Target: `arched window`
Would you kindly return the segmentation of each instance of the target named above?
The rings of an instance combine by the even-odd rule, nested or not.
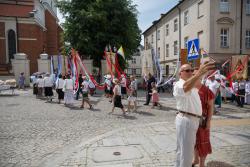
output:
[[[8,54],[9,62],[11,62],[11,59],[15,58],[14,57],[15,52],[16,54],[16,36],[15,31],[11,29],[11,30],[8,31]]]

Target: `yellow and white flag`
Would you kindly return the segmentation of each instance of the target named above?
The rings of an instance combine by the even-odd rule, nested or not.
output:
[[[117,53],[123,57],[125,60],[125,56],[124,51],[122,45],[117,52]]]

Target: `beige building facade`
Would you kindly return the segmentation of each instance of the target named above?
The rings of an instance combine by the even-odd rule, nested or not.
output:
[[[200,48],[204,49],[206,52],[218,62],[222,62],[234,55],[243,55],[247,54],[250,55],[250,0],[182,0],[169,11],[165,14],[162,14],[159,20],[154,21],[152,26],[151,26],[143,33],[144,37],[144,45],[145,47],[142,64],[142,74],[150,72],[153,72],[152,58],[151,49],[153,48],[159,57],[165,75],[170,75],[174,73],[176,67],[177,61],[180,57],[180,49],[187,48],[186,41],[198,38],[200,42]]]
[[[132,75],[137,77],[141,77],[142,73],[142,54],[144,49],[143,46],[140,45],[137,50],[137,52],[133,54],[131,60],[128,60],[128,66],[127,71],[126,71],[128,75]]]

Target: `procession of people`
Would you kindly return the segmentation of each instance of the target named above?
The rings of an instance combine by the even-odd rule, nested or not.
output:
[[[200,167],[205,167],[205,162],[207,155],[212,153],[212,147],[210,141],[210,131],[212,115],[220,113],[220,109],[224,103],[229,103],[229,98],[231,99],[231,103],[241,107],[250,103],[250,80],[241,78],[232,82],[231,88],[223,77],[216,75],[209,76],[204,81],[204,75],[209,71],[215,68],[213,63],[209,62],[202,65],[198,68],[193,69],[191,65],[187,64],[182,65],[179,71],[179,75],[180,79],[176,82],[172,82],[173,94],[176,99],[177,105],[176,127],[177,141],[177,150],[176,167],[196,166],[198,163]],[[47,73],[44,76],[40,75],[35,77],[33,84],[34,88],[33,92],[37,98],[45,97],[48,102],[52,101],[54,96],[53,89],[55,89],[58,96],[58,101],[59,105],[64,100],[64,105],[69,107],[73,106],[76,100],[82,98],[80,108],[84,109],[87,102],[89,109],[93,109],[93,105],[89,97],[93,95],[95,91],[95,85],[88,76],[79,74],[78,81],[76,84],[72,76],[69,72],[66,76],[58,75],[54,81],[55,75]],[[112,110],[107,114],[113,114],[116,108],[120,109],[124,117],[131,111],[136,112],[138,108],[138,82],[135,76],[132,75],[128,77],[125,73],[116,78],[110,74],[106,74],[104,77],[104,95],[112,105]],[[164,90],[162,86],[164,83],[159,84],[154,76],[150,73],[142,79],[144,80],[146,89],[145,92],[146,98],[144,106],[145,105],[153,104],[151,108],[158,107],[161,109],[162,105],[160,101],[160,96],[159,87]],[[124,100],[127,100],[127,107],[125,109]],[[230,97],[226,95],[230,93]]]

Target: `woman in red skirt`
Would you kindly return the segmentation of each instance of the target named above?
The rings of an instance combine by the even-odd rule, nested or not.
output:
[[[202,105],[202,113],[203,121],[200,121],[200,123],[196,136],[196,142],[194,156],[193,165],[191,166],[196,166],[194,165],[199,164],[200,167],[205,167],[205,160],[207,155],[212,153],[212,150],[210,140],[210,132],[211,118],[213,114],[214,104],[214,95],[212,91],[204,85],[202,85],[201,81],[198,81],[196,84],[196,88],[200,89],[199,90],[199,94]],[[195,70],[194,73],[196,72]]]

